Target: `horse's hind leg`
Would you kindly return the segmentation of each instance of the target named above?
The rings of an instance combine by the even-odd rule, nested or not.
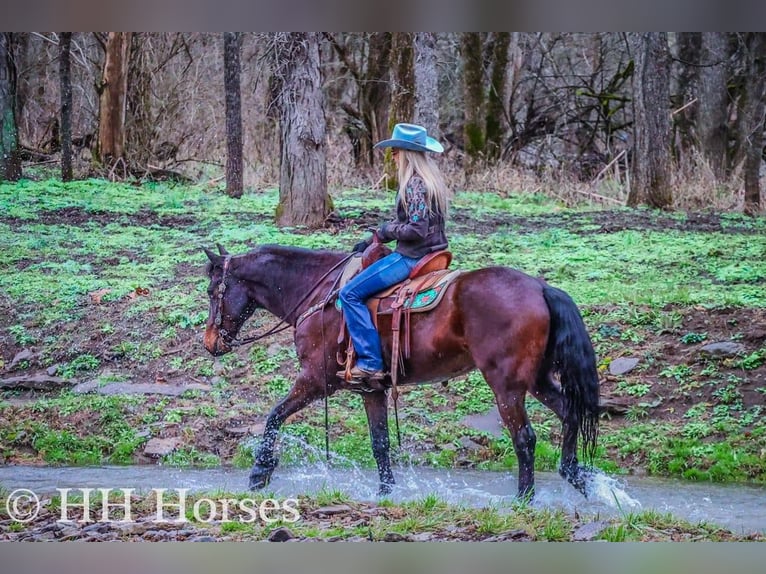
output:
[[[586,495],[585,473],[578,463],[577,453],[578,425],[567,417],[565,406],[564,396],[560,388],[551,378],[549,373],[544,373],[539,376],[535,386],[531,391],[533,396],[554,412],[562,423],[562,452],[559,470],[560,475],[574,486],[577,490]]]
[[[378,468],[380,483],[379,494],[384,495],[390,493],[395,482],[391,468],[389,456],[390,447],[387,408],[387,397],[385,392],[364,393],[364,404],[367,415],[373,453]]]
[[[249,483],[249,488],[253,490],[262,488],[267,485],[274,470],[278,463],[278,459],[274,457],[274,449],[280,427],[289,416],[301,410],[315,400],[321,397],[323,393],[323,385],[315,384],[307,379],[299,378],[286,396],[272,409],[267,418],[259,450],[255,458],[255,462],[250,474]]]
[[[513,443],[519,466],[518,477],[518,498],[527,499],[534,497],[534,456],[536,441],[536,436],[527,416],[525,405],[526,386],[514,385],[512,389],[504,392],[495,391],[496,399],[500,415],[511,434]]]

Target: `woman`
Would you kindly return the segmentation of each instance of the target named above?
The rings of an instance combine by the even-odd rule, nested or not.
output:
[[[404,123],[395,125],[390,139],[376,143],[375,148],[392,147],[392,155],[398,169],[399,188],[396,204],[396,220],[381,226],[375,233],[382,242],[398,241],[394,252],[374,263],[357,275],[342,288],[339,295],[352,342],[357,355],[357,363],[351,370],[351,382],[356,385],[385,378],[385,365],[383,361],[380,339],[366,304],[369,297],[407,278],[420,259],[428,253],[446,249],[448,244],[445,232],[445,222],[450,194],[440,170],[428,152],[442,153],[443,149],[440,143],[428,136],[424,127]],[[353,251],[362,251],[371,243],[371,239],[357,244]],[[345,371],[338,371],[338,377],[345,378]]]

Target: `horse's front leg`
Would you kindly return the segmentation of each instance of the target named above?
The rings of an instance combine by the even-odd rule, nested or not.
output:
[[[367,415],[373,453],[378,469],[380,482],[379,495],[385,495],[390,493],[395,482],[391,468],[389,453],[390,447],[387,408],[387,396],[384,391],[364,393],[364,404]]]
[[[322,395],[324,391],[323,386],[306,377],[299,377],[295,384],[284,398],[272,409],[267,418],[259,449],[249,477],[249,488],[253,490],[265,487],[268,483],[272,474],[278,463],[278,459],[274,455],[274,449],[279,430],[286,419],[293,414],[301,410]]]

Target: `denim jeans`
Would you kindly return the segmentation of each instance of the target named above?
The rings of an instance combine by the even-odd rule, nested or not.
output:
[[[339,296],[352,342],[357,355],[357,364],[360,368],[371,371],[385,370],[382,354],[380,338],[372,320],[370,312],[365,302],[373,295],[407,278],[412,270],[418,262],[420,258],[410,258],[394,252],[379,260],[363,270],[341,289]]]

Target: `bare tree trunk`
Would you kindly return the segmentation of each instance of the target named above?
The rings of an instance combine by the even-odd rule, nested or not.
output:
[[[631,47],[635,61],[634,90],[634,124],[633,179],[628,201],[629,206],[646,204],[652,207],[664,209],[670,208],[672,204],[672,193],[670,183],[670,168],[671,164],[670,143],[669,79],[670,61],[666,33],[631,33]]]
[[[153,115],[151,94],[153,78],[151,56],[153,38],[147,32],[134,33],[130,45],[128,59],[128,71],[126,89],[125,154],[132,166],[147,166],[154,155],[153,150],[157,146],[156,137],[156,119]]]
[[[392,38],[391,63],[392,80],[391,101],[389,116],[389,129],[389,135],[396,123],[412,123],[415,112],[415,85],[414,62],[414,41],[412,33],[393,33]],[[385,162],[386,184],[389,189],[397,189],[399,184],[397,171],[391,155],[391,148],[385,148]]]
[[[678,109],[684,108],[674,116],[675,126],[678,136],[678,155],[679,161],[690,152],[695,145],[695,132],[694,127],[697,123],[699,101],[692,103],[694,99],[699,97],[697,93],[699,82],[699,59],[702,48],[702,34],[698,32],[685,32],[677,34],[679,69],[677,77],[677,98],[673,105]]]
[[[21,158],[19,152],[19,146],[16,113],[16,71],[11,51],[12,41],[12,33],[6,32],[0,32],[0,181],[18,181],[21,177]]]
[[[119,160],[124,160],[125,154],[125,125],[126,111],[129,51],[132,33],[128,32],[109,32],[106,47],[106,54],[102,82],[100,88],[99,119],[97,157],[107,166]]]
[[[392,50],[391,54],[392,68],[392,93],[389,120],[389,134],[395,123],[410,122],[414,119],[415,107],[414,45],[412,33],[394,33],[392,39]]]
[[[743,127],[746,133],[743,139],[745,146],[745,157],[744,182],[745,195],[744,200],[744,212],[754,217],[761,209],[760,170],[762,164],[764,147],[764,131],[766,127],[766,33],[748,33],[746,42],[748,50],[747,65],[749,80],[746,90],[747,98],[745,104]]]
[[[280,196],[276,214],[277,225],[282,226],[300,225],[315,228],[322,226],[331,208],[331,201],[327,192],[326,169],[326,124],[320,72],[319,33],[276,33],[274,37],[275,73],[275,85],[278,101],[281,137]]]
[[[226,193],[233,198],[240,198],[243,193],[243,150],[242,135],[240,66],[240,53],[241,49],[240,34],[235,32],[224,32],[224,71],[227,155],[226,168]]]
[[[725,180],[727,168],[728,116],[728,96],[727,91],[728,69],[728,34],[721,32],[703,32],[701,37],[702,43],[699,91],[699,110],[697,128],[702,152],[710,164],[716,178],[720,181]]]
[[[70,56],[72,32],[60,32],[59,37],[60,60],[59,65],[60,93],[61,139],[61,175],[62,181],[69,181],[73,180],[72,159],[72,128],[71,124],[72,104],[72,90]]]
[[[500,157],[507,123],[505,118],[506,86],[506,79],[509,62],[509,50],[511,35],[507,32],[498,32],[493,34],[492,51],[492,68],[487,105],[486,124],[486,155],[488,160],[495,161]]]
[[[468,175],[475,169],[477,162],[481,160],[485,148],[484,81],[483,58],[483,45],[481,33],[463,33],[461,45],[463,62],[464,112],[464,147],[466,158],[464,169]]]
[[[434,33],[428,32],[417,32],[414,38],[414,54],[415,106],[414,119],[415,123],[424,126],[429,134],[433,137],[440,139],[439,126],[439,101],[438,78],[436,47],[436,37]]]
[[[388,32],[376,32],[358,38],[353,34],[326,34],[344,68],[343,72],[349,72],[357,86],[356,107],[341,102],[341,106],[346,115],[344,130],[351,142],[355,165],[360,166],[372,166],[375,162],[374,143],[388,136],[388,119],[390,104],[390,84],[389,80],[392,33]],[[366,49],[366,55],[362,64],[357,53],[364,53]]]

